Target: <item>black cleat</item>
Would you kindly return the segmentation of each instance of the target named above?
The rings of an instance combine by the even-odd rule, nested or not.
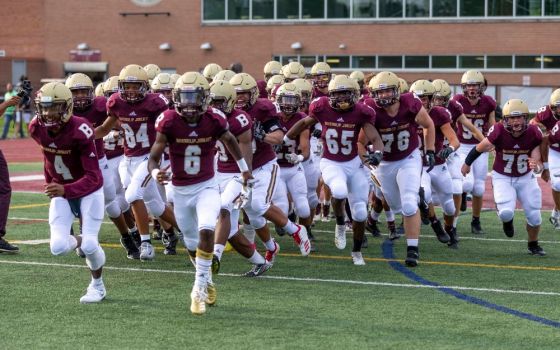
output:
[[[211,270],[213,275],[217,275],[219,272],[221,266],[221,262],[220,261],[216,255],[213,255],[211,267]]]
[[[19,252],[19,247],[16,246],[11,244],[8,242],[2,237],[0,237],[0,252],[4,253],[15,254]]]
[[[461,199],[460,210],[461,212],[465,212],[467,208],[467,193],[463,191]]]
[[[471,222],[471,233],[479,235],[485,233],[482,229],[481,227],[480,220],[478,219],[473,219]]]
[[[368,240],[366,235],[364,234],[362,242],[361,248],[367,248],[368,246]]]
[[[503,222],[503,230],[506,236],[508,237],[512,237],[514,236],[514,232],[513,219],[507,222]]]
[[[176,248],[178,240],[178,239],[176,234],[168,235],[164,233],[163,232],[161,240],[164,247],[164,254],[167,255],[177,255]]]
[[[546,253],[537,243],[536,245],[530,246],[528,246],[528,253],[532,255],[545,256],[546,254]]]
[[[448,243],[448,247],[452,249],[458,249],[458,245],[459,241],[455,226],[446,231],[450,238],[449,242]]]
[[[244,274],[243,275],[243,276],[248,277],[256,277],[260,276],[270,269],[272,266],[272,264],[266,262],[262,264],[258,264],[254,265],[252,269]]]
[[[407,256],[405,260],[405,262],[406,266],[411,267],[415,267],[418,265],[419,253],[417,249],[419,249],[416,247],[408,247],[407,250]]]
[[[403,236],[405,233],[404,226],[402,222],[401,223],[396,229],[396,233],[400,236]]]
[[[135,244],[131,235],[127,235],[125,236],[121,236],[120,241],[121,246],[126,250],[128,259],[139,259],[140,257],[140,253],[138,248]]]
[[[421,219],[423,224],[426,225],[430,224],[429,215],[429,207],[428,203],[426,203],[425,199],[424,188],[420,186],[419,195],[419,202],[418,204],[421,215]]]
[[[158,229],[153,231],[152,234],[152,239],[157,240],[162,240],[163,235],[163,231],[164,232],[162,228],[160,228]]]
[[[366,225],[365,227],[367,231],[371,233],[373,237],[380,237],[381,235],[381,233],[377,225],[377,220],[374,220],[370,218],[368,218],[367,222],[366,220]]]
[[[140,248],[141,244],[141,237],[138,230],[137,229],[129,233],[133,240],[137,248]]]
[[[450,237],[447,232],[445,232],[442,226],[440,221],[436,219],[431,225],[432,229],[436,235],[437,239],[442,243],[447,243],[450,241]]]

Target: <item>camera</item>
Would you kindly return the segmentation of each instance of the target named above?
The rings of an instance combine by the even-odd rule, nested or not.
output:
[[[17,96],[21,97],[22,99],[21,105],[25,105],[28,101],[30,98],[33,89],[30,81],[28,80],[23,80],[19,85],[18,87]]]

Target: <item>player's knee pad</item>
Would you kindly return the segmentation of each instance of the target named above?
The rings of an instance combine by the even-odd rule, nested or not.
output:
[[[551,186],[554,191],[559,192],[560,192],[560,177],[554,176],[557,174],[552,174],[551,179]]]
[[[73,250],[77,247],[77,241],[75,237],[70,235],[51,235],[50,245],[51,253],[56,256],[63,255],[67,254]]]
[[[155,198],[146,202],[146,206],[150,213],[155,216],[158,217],[162,215],[165,209],[165,203],[159,198]]]
[[[344,199],[348,197],[348,189],[345,183],[338,181],[337,182],[330,184],[329,187],[331,189],[332,197],[336,199]]]
[[[183,241],[187,250],[192,251],[196,251],[199,241],[199,236],[198,232],[191,232],[189,233],[183,233]]]
[[[411,216],[415,215],[418,209],[418,204],[419,198],[417,194],[407,193],[403,196],[402,201],[402,206],[401,204],[402,210],[401,209],[402,213],[404,216]]]
[[[512,209],[508,208],[504,208],[504,209],[499,210],[498,215],[499,216],[501,221],[503,222],[507,222],[511,221],[514,217],[514,212]]]
[[[540,226],[542,222],[542,220],[541,214],[540,210],[536,210],[534,209],[527,212],[526,213],[526,218],[528,225],[533,226],[531,227]]]
[[[232,238],[238,231],[239,233],[239,224],[237,223],[232,223],[230,227],[230,231],[228,235],[228,240]]]
[[[244,224],[243,229],[243,233],[248,240],[252,243],[256,242],[255,241],[256,232],[254,227],[250,224]]]
[[[365,202],[357,202],[359,203],[354,203],[351,208],[351,210],[352,216],[354,221],[359,222],[363,222],[367,220],[367,206]]]
[[[442,205],[443,211],[445,215],[449,216],[453,216],[455,213],[456,208],[452,197],[447,199],[446,199]]]
[[[309,192],[308,190],[307,199],[310,208],[316,208],[319,204],[319,199],[316,192],[315,193],[315,189],[313,189],[312,192]]]
[[[311,214],[310,207],[308,202],[306,196],[300,196],[302,197],[294,198],[295,211],[298,217],[302,218],[306,218],[310,216]]]
[[[125,194],[125,200],[130,204],[138,200],[142,200],[143,198],[143,189],[131,185],[126,189]]]
[[[265,212],[269,209],[270,205],[271,204],[266,202],[265,198],[252,198],[250,205],[250,208],[246,208],[250,211],[246,213],[249,214],[251,218],[252,221],[253,217],[259,216],[263,216]],[[251,214],[248,213],[251,212]]]
[[[100,246],[97,237],[92,235],[82,235],[82,241],[80,247],[83,252],[86,256],[94,253]]]
[[[107,213],[107,215],[111,218],[116,218],[120,216],[122,212],[119,204],[117,199],[115,198],[114,200],[110,202],[105,204],[105,209]]]
[[[463,183],[462,179],[452,179],[452,188],[453,194],[461,194],[463,191]]]
[[[85,255],[86,253],[86,263],[90,269],[90,270],[94,271],[98,270],[102,267],[103,267],[106,261],[104,250],[98,245],[95,251],[94,252],[89,254],[84,252]],[[82,250],[84,250],[83,248],[82,246]]]
[[[255,230],[263,228],[266,224],[266,220],[264,217],[260,216],[254,216],[250,215],[249,217],[250,219],[251,225]]]
[[[477,179],[474,181],[474,185],[472,191],[472,195],[475,196],[479,197],[483,196],[485,188],[485,181],[480,179]]]

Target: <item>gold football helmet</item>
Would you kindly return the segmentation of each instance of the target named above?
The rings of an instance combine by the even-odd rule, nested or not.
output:
[[[462,76],[461,81],[461,85],[464,93],[466,97],[473,99],[480,97],[484,92],[485,88],[486,89],[484,76],[480,71],[474,70],[467,70]]]
[[[210,63],[205,66],[205,67],[202,74],[207,80],[210,83],[213,79],[216,74],[223,70],[221,66],[215,63]]]
[[[305,78],[306,72],[305,73],[305,68],[298,62],[290,62],[282,71],[283,79],[284,77],[284,82],[291,82],[296,79],[299,78]]]
[[[231,113],[235,105],[237,98],[237,94],[233,86],[229,82],[222,80],[214,80],[210,85],[210,105],[213,107],[218,109],[227,114]]]
[[[267,82],[273,75],[277,75],[282,73],[282,66],[280,62],[276,61],[268,61],[264,67],[264,80]]]
[[[556,119],[560,119],[560,89],[555,89],[551,95],[549,103],[550,108],[553,113],[553,115]]]
[[[310,73],[312,81],[314,86],[320,89],[323,89],[328,87],[331,80],[334,79],[331,75],[332,74],[331,67],[325,62],[318,62],[312,66]]]
[[[187,72],[178,79],[173,90],[173,101],[176,112],[190,124],[196,124],[207,110],[209,103],[209,92],[210,88],[206,78],[201,74],[197,72]]]
[[[351,109],[357,102],[359,98],[359,87],[356,81],[343,74],[335,75],[335,78],[330,81],[328,87],[329,103],[332,108],[339,111],[346,111]]]
[[[281,85],[276,93],[276,100],[282,112],[287,115],[293,115],[300,109],[302,97],[300,89],[294,84],[292,83],[286,83]]]
[[[269,97],[273,97],[273,93],[277,87],[283,84],[284,83],[284,79],[283,75],[274,75],[269,79],[267,83],[266,90],[268,94]]]
[[[171,108],[173,104],[172,100],[173,96],[172,91],[176,83],[176,79],[173,78],[170,74],[166,73],[160,73],[152,80],[151,84],[151,88],[152,92],[162,94],[169,102]]]
[[[94,88],[93,83],[90,77],[82,73],[74,73],[68,77],[65,83],[66,87],[69,88],[72,93],[74,106],[77,110],[85,110],[89,108],[93,103],[94,97]]]
[[[136,103],[144,99],[148,90],[148,76],[145,70],[141,66],[134,64],[125,66],[120,72],[118,79],[118,89],[122,99],[129,103]]]
[[[161,69],[155,64],[148,64],[142,68],[147,72],[147,74],[149,83],[159,74],[161,73]]]
[[[396,74],[388,71],[384,71],[377,74],[370,80],[369,87],[372,96],[376,102],[377,105],[381,107],[388,107],[394,104],[399,101],[400,95],[399,89],[400,83],[399,79]]]
[[[297,86],[301,93],[302,103],[301,102],[301,107],[302,109],[306,109],[309,105],[311,100],[312,92],[313,88],[311,84],[308,80],[297,78],[299,79],[295,79],[292,83]]]
[[[100,84],[99,82],[95,88],[94,93],[95,97],[104,96],[104,92],[103,87],[104,83],[102,81]]]
[[[119,77],[117,76],[112,76],[106,80],[103,84],[103,87],[104,95],[107,99],[108,98],[114,93],[118,92],[118,83]]]
[[[250,75],[246,73],[238,73],[231,78],[229,82],[233,86],[237,93],[236,109],[237,108],[246,110],[252,107],[256,102],[258,98],[258,90],[256,80]]]
[[[213,79],[213,81],[223,80],[224,81],[229,81],[236,73],[230,70],[222,70],[216,74]]]
[[[359,85],[360,89],[360,91],[362,90],[364,86],[364,82],[365,76],[363,72],[358,70],[357,71],[353,71],[349,76],[351,78],[355,80],[356,80]]]
[[[525,102],[520,99],[509,99],[504,105],[502,110],[503,114],[503,122],[506,130],[511,133],[516,132],[514,133],[524,132],[527,128],[529,114],[529,110],[528,106]]]
[[[405,93],[409,91],[409,86],[407,82],[407,81],[402,78],[399,77],[399,93],[401,94]]]
[[[432,83],[435,89],[433,100],[433,104],[436,106],[440,106],[447,107],[451,96],[451,88],[445,80],[441,79],[435,79]]]
[[[413,92],[416,96],[422,100],[423,105],[426,110],[430,110],[432,103],[432,99],[435,92],[435,88],[432,83],[427,80],[418,80],[414,82],[410,88],[410,92]]]
[[[36,108],[36,112],[39,124],[44,127],[57,131],[61,127],[70,120],[72,116],[73,106],[73,96],[71,90],[64,84],[57,82],[53,82],[43,85],[37,93],[34,102]]]

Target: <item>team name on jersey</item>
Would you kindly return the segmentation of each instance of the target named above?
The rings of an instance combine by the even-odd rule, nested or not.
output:
[[[486,118],[486,114],[469,114],[465,113],[465,116],[470,119],[482,119]]]
[[[192,139],[194,138],[182,139],[176,139],[177,144],[178,143],[191,144],[197,144],[210,142],[213,138],[211,137],[207,137],[205,138],[200,138]]]
[[[410,123],[406,123],[406,124],[399,125],[387,128],[380,128],[378,132],[385,133],[393,132],[405,129],[408,129],[410,125]]]
[[[59,155],[66,155],[71,154],[72,150],[66,150],[58,149],[42,146],[43,151]]]
[[[149,117],[130,118],[118,116],[119,120],[119,121],[124,122],[144,122],[149,120]]]
[[[344,128],[348,128],[352,129],[355,128],[356,124],[348,123],[343,123],[329,122],[325,122],[326,127],[327,126]]]
[[[515,154],[513,155],[520,154],[527,154],[528,152],[528,150],[509,150],[503,149],[502,152],[504,154]]]

